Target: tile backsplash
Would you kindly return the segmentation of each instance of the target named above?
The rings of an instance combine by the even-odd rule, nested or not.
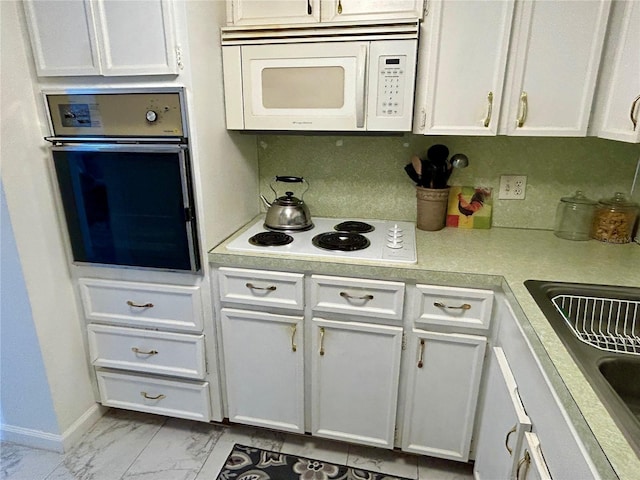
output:
[[[454,170],[448,185],[488,186],[494,189],[493,226],[540,229],[553,229],[555,210],[560,197],[572,195],[578,188],[595,201],[619,191],[629,195],[637,163],[640,157],[640,145],[593,138],[495,137],[427,136],[407,134],[394,136],[260,135],[258,139],[260,190],[270,200],[273,196],[268,184],[275,175],[304,176],[311,186],[304,198],[313,216],[373,218],[383,218],[416,221],[416,202],[414,185],[403,169],[414,153],[424,157],[429,146],[439,143],[447,145],[451,153],[465,153],[471,162],[465,170]],[[497,200],[500,176],[504,174],[527,175],[526,196],[525,200]],[[283,194],[285,187],[280,183],[278,194]]]

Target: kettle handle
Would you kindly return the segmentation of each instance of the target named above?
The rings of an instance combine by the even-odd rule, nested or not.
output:
[[[277,182],[294,183],[306,183],[306,189],[302,193],[299,200],[302,200],[304,195],[308,190],[310,186],[308,181],[304,177],[288,176],[275,176],[272,181],[270,185],[271,189],[277,197],[277,193],[272,184]]]

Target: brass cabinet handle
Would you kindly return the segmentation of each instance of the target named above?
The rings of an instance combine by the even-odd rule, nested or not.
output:
[[[513,451],[513,449],[509,447],[508,441],[509,442],[510,435],[516,432],[517,425],[514,425],[512,429],[507,433],[505,440],[505,446],[510,455],[512,455]]]
[[[440,308],[454,309],[467,310],[471,309],[471,305],[466,303],[463,304],[459,306],[449,306],[440,302],[434,302],[433,306]]]
[[[419,356],[419,357],[417,365],[418,368],[422,368],[424,364],[423,360],[425,344],[425,340],[424,339],[420,339]]]
[[[637,126],[638,120],[637,116],[635,114],[636,107],[638,103],[640,100],[640,95],[638,95],[634,100],[631,105],[630,114],[630,118],[633,125],[633,130],[635,131]]]
[[[136,347],[132,347],[131,349],[134,353],[142,355],[148,355],[152,356],[153,355],[157,355],[159,352],[155,350],[145,351],[140,350]]]
[[[320,327],[320,338],[319,355],[324,356],[325,353],[324,348],[324,339],[325,331],[324,327]]]
[[[368,294],[360,296],[353,296],[343,291],[344,292],[340,292],[340,296],[347,299],[354,300],[367,300],[365,301],[373,300],[374,296],[370,294]]]
[[[295,342],[295,338],[297,330],[297,326],[296,324],[292,324],[291,327],[291,348],[293,352],[296,352],[297,350],[297,346]]]
[[[312,15],[313,9],[312,11],[312,6],[311,1],[313,0],[307,0],[307,13],[308,15]]]
[[[167,397],[163,394],[161,394],[154,396],[150,396],[147,392],[141,391],[141,397],[142,395],[145,399],[154,400],[160,400],[165,398]]]
[[[517,127],[519,128],[523,127],[527,117],[528,109],[528,98],[527,93],[523,91],[520,97],[520,114],[517,120]]]
[[[276,286],[272,285],[265,287],[258,287],[251,283],[246,283],[246,287],[252,290],[261,290],[270,291],[274,291],[278,288]]]
[[[523,471],[524,473],[523,479],[526,479],[527,472],[531,461],[529,452],[526,449],[524,455],[520,460],[518,463],[517,467],[516,476],[516,480],[520,480],[521,478],[520,473],[523,466],[525,467]]]
[[[155,306],[151,303],[141,304],[137,304],[130,300],[125,303],[128,305],[128,306],[138,308],[151,308]]]
[[[338,0],[337,3],[337,13],[341,15],[343,10],[341,0]]]
[[[489,127],[492,115],[493,94],[494,93],[490,91],[487,96],[488,107],[487,108],[487,113],[483,123],[484,127]]]

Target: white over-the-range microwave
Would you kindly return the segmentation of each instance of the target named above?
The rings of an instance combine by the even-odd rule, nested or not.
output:
[[[387,23],[349,24],[320,24],[312,26],[223,27],[221,35],[227,129],[235,130],[376,131],[381,132],[410,131],[412,124],[419,25],[417,18]]]

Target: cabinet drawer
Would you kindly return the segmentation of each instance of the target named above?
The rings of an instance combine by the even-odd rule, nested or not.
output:
[[[200,286],[181,286],[100,280],[83,278],[79,280],[83,305],[86,318],[91,321],[149,328],[156,328],[194,332],[202,332],[203,320]]]
[[[417,304],[416,308],[417,316],[415,320],[416,327],[434,325],[463,327],[478,330],[485,330],[489,328],[492,310],[494,293],[490,290],[485,290],[449,287],[421,285],[417,285]]]
[[[302,310],[304,306],[303,281],[303,274],[242,269],[222,267],[219,271],[219,278],[220,298],[223,303],[275,307],[292,310]]]
[[[400,282],[395,282],[312,275],[311,303],[314,311],[345,314],[384,319],[402,319],[405,285]]]
[[[102,371],[96,372],[102,405],[107,406],[208,422],[211,418],[210,396],[208,382],[182,382],[142,376]]]
[[[92,324],[88,328],[89,345],[92,364],[97,367],[103,367],[132,370],[151,373],[177,376],[198,379],[203,379],[206,373],[204,343],[204,335],[192,335],[135,329]]]

